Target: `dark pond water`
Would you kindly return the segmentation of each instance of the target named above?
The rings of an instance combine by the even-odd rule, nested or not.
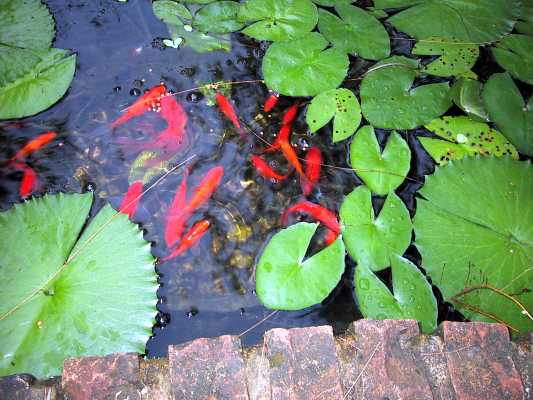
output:
[[[105,127],[106,123],[114,119],[146,89],[163,81],[174,93],[216,81],[238,81],[261,79],[258,72],[265,47],[240,35],[232,36],[233,52],[197,54],[186,48],[160,50],[160,38],[168,36],[165,25],[153,17],[150,0],[131,0],[127,3],[105,0],[79,1],[47,0],[57,22],[56,47],[71,49],[78,54],[76,76],[67,95],[52,108],[34,117],[14,122],[0,123],[1,157],[9,158],[30,138],[46,130],[56,130],[60,136],[53,144],[30,157],[30,164],[38,173],[41,185],[39,193],[94,191],[96,199],[93,213],[108,201],[117,208],[128,186],[127,177],[136,154],[125,150]],[[248,160],[249,155],[265,145],[252,133],[243,142],[216,108],[208,106],[199,91],[178,96],[189,117],[187,132],[189,145],[178,154],[178,161],[196,155],[190,171],[190,186],[196,183],[215,165],[223,165],[225,173],[222,183],[203,215],[213,222],[210,231],[195,248],[175,260],[156,266],[160,277],[158,325],[147,345],[148,356],[164,356],[167,345],[201,337],[241,333],[272,312],[260,305],[254,295],[253,266],[256,258],[267,238],[279,229],[279,217],[283,210],[300,197],[300,187],[296,176],[282,183],[273,184],[257,176]],[[349,167],[347,158],[349,141],[332,146],[329,132],[325,129],[317,135],[308,134],[303,113],[301,108],[291,140],[302,150],[312,145],[319,145],[325,154],[323,173],[319,189],[310,199],[336,211],[344,196],[360,183]],[[242,337],[244,344],[256,344],[264,331],[276,327],[289,327],[330,324],[340,333],[352,321],[361,317],[352,297],[353,263],[349,266],[339,286],[323,304],[298,312],[279,312]],[[181,179],[179,170],[169,176],[143,198],[135,218],[145,230],[145,238],[153,243],[153,255],[160,256],[167,254],[162,238],[167,208]],[[270,142],[277,132],[282,110],[291,103],[283,99],[273,115],[263,115],[260,110],[268,92],[262,83],[235,85],[232,94],[239,116],[249,129]],[[412,165],[409,177],[397,192],[414,214],[415,192],[423,183],[423,176],[432,172],[433,163],[421,148],[413,132],[404,133],[413,152]],[[19,174],[0,171],[0,205],[5,210],[18,200]],[[119,135],[140,136],[141,130],[157,127],[160,119],[153,113],[120,127]],[[412,44],[390,29],[396,54],[408,54]],[[440,301],[440,319],[461,319],[448,306]],[[354,60],[349,77],[358,77],[368,66],[365,62]],[[412,245],[406,256],[419,264],[420,257]],[[348,87],[358,92],[358,80],[352,80]],[[373,204],[378,211],[384,199],[376,198]],[[381,143],[386,136],[386,132],[378,132]]]

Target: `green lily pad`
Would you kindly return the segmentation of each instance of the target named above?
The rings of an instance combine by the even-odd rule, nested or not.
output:
[[[528,35],[533,36],[533,0],[522,0],[522,6],[520,14],[520,19],[515,26],[516,31],[520,33]]]
[[[285,310],[299,310],[319,303],[324,300],[339,282],[345,267],[345,249],[341,236],[332,244],[313,256],[304,260],[305,255],[311,239],[317,228],[318,224],[313,224],[301,222],[282,230],[274,235],[265,248],[259,260],[256,271],[256,291],[259,299],[266,308]]]
[[[53,18],[47,7],[39,0],[3,0],[0,4],[0,45],[18,48],[25,48],[39,50],[46,50],[51,46],[55,33],[55,26]]]
[[[229,35],[222,35],[212,36],[196,30],[187,29],[181,25],[169,25],[168,27],[172,38],[175,40],[181,38],[183,42],[183,45],[190,46],[195,52],[202,53],[222,50],[227,52],[231,52],[231,43]]]
[[[412,54],[419,55],[428,55],[432,56],[439,55],[441,56],[423,67],[422,71],[432,75],[445,77],[459,75],[468,71],[473,67],[479,56],[479,49],[478,45],[460,43],[457,39],[448,39],[434,37],[422,40],[417,42],[413,49]]]
[[[41,50],[34,50],[14,48],[0,45],[0,119],[6,119],[19,118],[34,115],[48,108],[58,101],[67,91],[74,76],[76,60],[76,56],[64,50],[57,49]]]
[[[333,7],[339,4],[350,4],[354,1],[352,0],[311,0],[315,3],[319,5],[329,7]]]
[[[468,116],[474,120],[489,122],[490,120],[487,112],[484,106],[481,95],[482,89],[481,83],[477,80],[465,78],[460,78],[451,86],[451,96],[454,103],[465,112]]]
[[[365,76],[361,84],[360,92],[363,115],[375,127],[387,129],[412,129],[425,124],[445,113],[451,105],[448,83],[428,84],[412,88],[419,62],[403,57],[395,56],[376,64],[383,67],[374,69]]]
[[[373,1],[375,9],[392,9],[403,8],[414,5],[422,3],[423,3],[427,0],[375,0]]]
[[[355,294],[361,311],[364,317],[381,320],[386,319],[412,319],[420,322],[422,332],[428,334],[434,331],[437,326],[437,302],[433,294],[431,286],[422,273],[413,263],[398,255],[391,255],[391,259],[393,287],[394,294],[392,294],[386,285],[364,264],[358,265],[355,271]]]
[[[344,199],[340,209],[340,216],[343,228],[342,232],[345,245],[350,256],[360,265],[364,265],[375,271],[387,268],[390,264],[389,258],[394,254],[403,254],[411,242],[412,226],[409,213],[402,201],[394,192],[389,193],[377,218],[375,218],[370,190],[364,186],[359,186]]]
[[[200,9],[195,15],[193,23],[193,26],[197,29],[204,32],[219,33],[228,33],[240,30],[244,25],[244,23],[239,21],[237,17],[240,7],[240,3],[233,1],[217,1],[219,2],[212,3]]]
[[[467,117],[463,116],[457,117],[445,117],[433,121],[424,127],[445,140],[427,138],[423,137],[419,137],[420,142],[426,150],[439,165],[447,164],[451,160],[464,158],[466,155],[499,156],[509,156],[518,160],[518,154],[514,146],[499,132],[491,128],[487,124],[474,121]]]
[[[347,73],[349,62],[348,56],[339,50],[332,48],[326,49],[328,43],[321,34],[312,32],[289,42],[276,42],[269,47],[263,59],[262,69],[265,82],[268,88],[283,95],[296,97],[301,96],[314,96],[325,91],[337,88],[343,81]]]
[[[492,48],[492,52],[498,64],[516,78],[530,84],[533,84],[533,36],[513,34],[505,37],[497,44],[497,46]]]
[[[478,158],[460,159],[437,169],[434,175],[427,177],[425,186],[420,190],[424,199],[419,199],[414,224],[416,236],[416,245],[422,256],[423,264],[434,285],[438,286],[446,301],[450,301],[468,318],[473,320],[495,322],[481,313],[488,313],[503,321],[521,332],[527,332],[533,330],[533,323],[512,301],[488,289],[474,290],[466,296],[459,296],[463,290],[486,284],[513,296],[529,310],[533,309],[533,293],[531,289],[531,267],[533,259],[533,170],[530,163],[517,161],[507,158]]]
[[[350,159],[351,165],[357,174],[370,189],[374,193],[380,195],[385,195],[397,188],[404,180],[410,168],[411,152],[405,140],[396,132],[391,133],[386,143],[383,153],[381,152],[379,144],[375,135],[373,127],[368,125],[360,128],[352,140],[350,148]]]
[[[491,119],[508,140],[521,152],[529,156],[533,156],[533,96],[530,96],[528,104],[526,104],[519,90],[508,73],[493,74],[485,85],[482,95],[484,103]]]
[[[359,56],[366,59],[375,60],[379,60],[389,56],[390,52],[390,40],[387,32],[382,24],[373,16],[369,13],[357,7],[346,4],[339,4],[334,7],[341,18],[323,9],[319,9],[319,29],[326,39],[330,41],[335,47],[347,53]]]
[[[150,244],[143,240],[141,231],[123,214],[118,214],[109,206],[104,206],[88,226],[84,228],[92,204],[92,194],[80,194],[46,196],[18,205],[0,215],[0,232],[5,239],[0,244],[0,355],[0,374],[30,373],[40,378],[60,375],[64,358],[91,355],[104,355],[115,352],[144,352],[146,342],[150,335],[156,312],[156,298],[157,281],[154,269],[154,260],[150,253]]]
[[[193,17],[188,9],[182,4],[172,0],[157,0],[153,2],[153,10],[156,17],[161,20],[167,24],[182,25],[191,21]]]
[[[417,39],[424,39],[436,36],[476,44],[489,43],[497,40],[512,31],[514,23],[520,14],[520,0],[428,0],[422,1],[401,1],[395,3],[402,3],[406,6],[413,6],[392,16],[387,21],[398,29]],[[381,6],[387,1],[378,2]]]
[[[317,23],[318,19],[318,14],[316,6],[309,0],[247,0],[240,9],[239,15],[239,19],[247,23],[254,22],[241,32],[257,40],[284,41],[301,36],[313,30]]]
[[[335,89],[324,92],[316,96],[309,105],[306,115],[306,121],[310,128],[311,132],[315,132],[327,124],[334,117],[333,130],[333,143],[341,141],[349,137],[355,132],[361,121],[361,111],[359,103],[354,94],[348,89],[342,88],[340,89]]]

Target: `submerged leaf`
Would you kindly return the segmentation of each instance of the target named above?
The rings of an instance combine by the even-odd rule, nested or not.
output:
[[[0,293],[0,374],[29,373],[41,378],[59,375],[65,358],[89,355],[104,355],[114,352],[143,352],[157,311],[155,307],[157,283],[149,244],[143,240],[141,231],[123,215],[106,206],[101,210],[79,237],[91,208],[92,194],[45,196],[14,207],[10,210],[0,214],[0,231],[3,237],[11,238],[0,242],[0,279],[2,286]]]
[[[311,257],[304,260],[311,239],[317,228],[318,224],[313,224],[301,222],[282,230],[274,235],[265,248],[259,260],[256,272],[256,291],[259,299],[267,308],[286,310],[299,310],[319,303],[324,300],[339,282],[345,267],[345,251],[341,236],[335,242]]]
[[[394,192],[389,193],[377,218],[374,214],[370,190],[364,186],[359,186],[345,198],[340,209],[340,215],[342,226],[343,239],[349,254],[360,265],[364,265],[375,271],[388,267],[390,263],[389,259],[394,254],[403,254],[411,242],[411,235],[412,227],[409,213],[402,201]]]
[[[490,121],[488,114],[484,106],[481,96],[481,91],[482,87],[480,82],[476,80],[465,78],[460,78],[452,85],[451,92],[452,101],[474,120],[486,121],[486,122]]]
[[[191,47],[195,51],[199,53],[209,52],[218,50],[231,51],[231,43],[228,35],[221,35],[213,36],[194,30],[187,29],[181,25],[169,25],[169,30],[174,41],[179,38],[183,39],[183,44]]]
[[[351,165],[357,174],[374,193],[380,195],[385,195],[397,188],[404,180],[410,168],[411,152],[405,140],[396,132],[392,132],[389,137],[382,153],[372,126],[367,125],[360,128],[352,140],[350,148],[350,159]]]
[[[219,33],[228,33],[240,30],[244,25],[244,23],[240,22],[237,17],[240,7],[240,3],[233,1],[217,1],[217,2],[209,4],[198,11],[194,17],[193,26],[197,29],[204,32]]]
[[[488,313],[522,332],[532,331],[533,323],[512,301],[488,289],[474,290],[469,294],[455,298],[465,289],[487,284],[513,296],[529,310],[533,308],[533,293],[531,289],[531,267],[533,259],[533,170],[530,163],[517,161],[507,158],[464,158],[437,169],[434,175],[427,177],[425,186],[420,190],[423,198],[419,199],[414,224],[416,236],[416,245],[422,256],[424,267],[434,284],[439,287],[446,301],[452,302],[468,319],[495,322],[482,313]]]
[[[531,36],[514,34],[505,37],[496,45],[498,46],[492,48],[492,52],[498,64],[516,78],[533,85],[533,37]]]

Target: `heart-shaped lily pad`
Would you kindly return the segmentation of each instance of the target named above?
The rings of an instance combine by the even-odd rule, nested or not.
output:
[[[337,88],[345,78],[349,63],[348,56],[339,50],[332,48],[327,49],[328,43],[321,34],[313,32],[306,34],[300,38],[289,42],[276,42],[269,47],[263,59],[262,69],[266,85],[270,89],[283,95],[296,97],[301,96],[313,96],[328,90]]]
[[[425,124],[445,113],[451,105],[451,101],[449,93],[449,87],[447,83],[440,83],[424,85],[412,88],[418,66],[417,61],[403,57],[395,56],[381,62],[370,72],[366,75],[362,82],[360,92],[363,115],[375,127],[387,129],[412,129]]]
[[[388,195],[378,217],[375,218],[370,190],[364,186],[359,186],[345,198],[340,209],[340,214],[343,230],[343,239],[349,254],[358,264],[362,264],[376,271],[386,268],[390,263],[389,259],[392,254],[403,254],[411,242],[411,236],[412,226],[408,210],[399,197],[393,191]]]
[[[341,236],[332,244],[313,256],[304,260],[311,239],[317,228],[318,224],[301,222],[282,230],[274,235],[265,248],[259,260],[256,271],[256,291],[259,299],[267,308],[286,310],[299,310],[319,303],[324,300],[339,282],[345,267],[345,249]]]
[[[337,48],[348,53],[372,60],[379,60],[389,56],[390,52],[390,41],[387,32],[381,23],[373,16],[369,13],[357,7],[346,4],[338,4],[334,8],[341,18],[325,10],[320,9],[319,14],[319,31]]]
[[[510,142],[521,152],[529,156],[533,156],[533,96],[530,96],[527,106],[519,90],[508,73],[493,74],[485,85],[482,95],[484,103],[491,119]]]
[[[420,322],[423,333],[430,333],[435,330],[437,323],[437,303],[430,285],[423,274],[414,264],[398,255],[390,255],[393,285],[393,295],[386,285],[364,264],[358,265],[355,271],[355,294],[361,311],[365,318],[369,318],[381,320],[386,319],[413,319]]]
[[[374,193],[380,195],[385,195],[397,188],[404,180],[410,168],[411,151],[405,141],[397,132],[392,132],[389,137],[382,153],[374,131],[373,127],[368,125],[359,129],[352,141],[350,148],[350,159],[351,165],[357,174]]]
[[[450,92],[453,102],[474,120],[484,121],[486,122],[490,121],[488,114],[483,103],[481,95],[482,89],[481,83],[477,80],[465,78],[460,78],[453,84]]]
[[[233,1],[216,1],[218,2],[211,3],[202,8],[194,15],[193,27],[203,32],[220,33],[228,33],[240,30],[244,26],[243,22],[239,21],[237,17],[240,9],[240,3]]]
[[[312,101],[307,110],[306,117],[306,121],[312,133],[321,128],[334,118],[333,127],[333,143],[341,141],[349,137],[355,132],[361,121],[361,111],[359,103],[354,94],[348,89],[343,88],[339,89],[335,89],[324,92],[316,96]]]
[[[505,37],[496,45],[498,46],[492,48],[492,52],[498,64],[510,73],[510,74],[518,79],[533,85],[533,36],[513,34]]]

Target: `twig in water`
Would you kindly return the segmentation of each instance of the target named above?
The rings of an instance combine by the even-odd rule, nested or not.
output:
[[[249,328],[244,331],[240,334],[237,336],[240,338],[263,323],[270,318],[276,314],[280,310],[275,310],[269,314],[265,317],[253,325]]]

